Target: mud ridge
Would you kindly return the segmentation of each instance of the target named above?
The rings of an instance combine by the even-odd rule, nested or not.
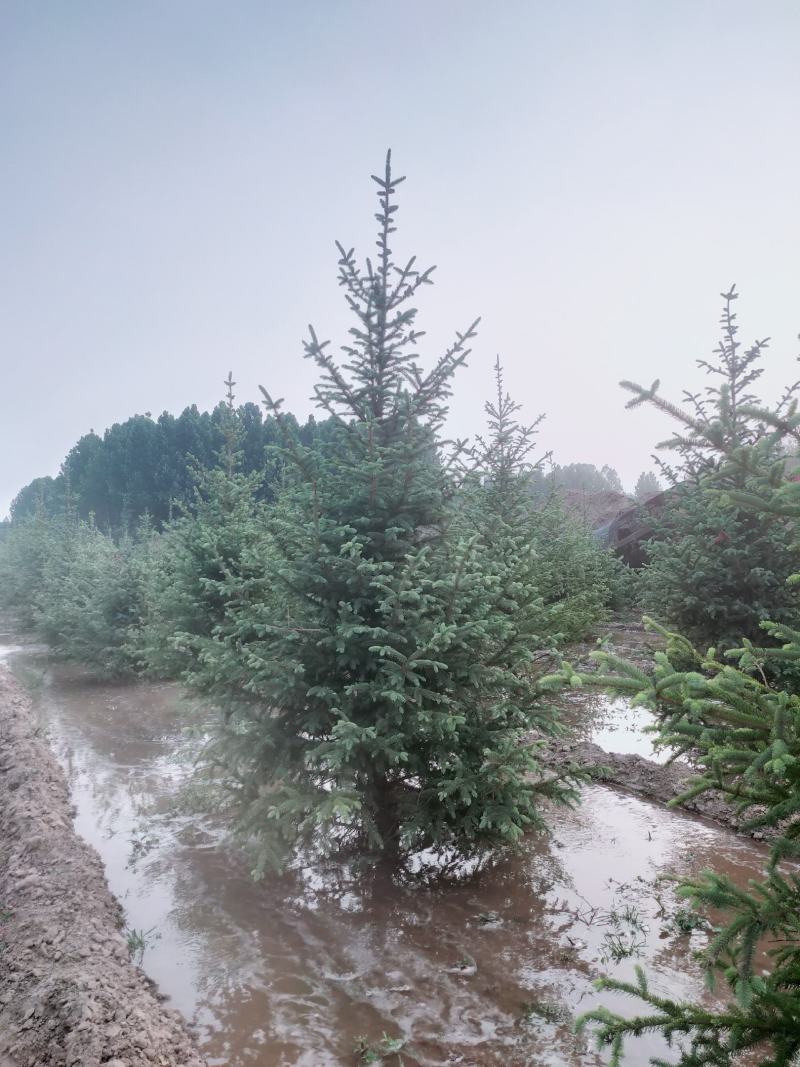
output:
[[[153,983],[131,961],[123,926],[122,908],[109,891],[101,861],[93,849],[75,834],[67,782],[38,728],[29,701],[7,670],[0,666],[0,1067],[207,1067],[179,1013],[165,1006]]]
[[[699,773],[685,762],[661,763],[636,754],[611,752],[590,741],[571,739],[547,742],[537,758],[554,771],[573,766],[589,772],[598,783],[666,805],[682,794]],[[600,634],[610,640],[610,650],[645,670],[651,667],[654,652],[665,645],[660,634],[646,631],[639,620],[620,615],[599,627]],[[752,808],[746,816],[739,816],[730,800],[717,791],[709,790],[674,809],[699,815],[737,833],[762,841],[774,838],[777,833],[775,828],[748,828],[742,823],[757,814],[758,809]],[[597,667],[588,655],[597,646],[585,641],[572,646],[567,657],[575,663],[579,671],[592,672]],[[576,705],[590,704],[598,693],[587,687],[568,691],[572,706],[565,706],[568,723]],[[602,768],[602,773],[595,773],[597,768]]]
[[[698,773],[685,763],[660,764],[639,755],[612,753],[589,741],[564,741],[554,743],[541,750],[538,757],[543,764],[553,769],[562,769],[572,766],[588,771],[600,784],[665,804],[673,800],[686,790]],[[772,828],[747,829],[728,799],[717,791],[708,791],[682,804],[676,810],[698,814],[734,831],[759,840],[768,840],[775,835]],[[751,817],[756,813],[752,809],[747,816]]]

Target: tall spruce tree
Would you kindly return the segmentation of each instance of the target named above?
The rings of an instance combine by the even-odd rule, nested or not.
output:
[[[477,481],[465,492],[466,510],[479,534],[492,544],[496,567],[506,589],[511,612],[527,649],[539,650],[584,637],[590,626],[599,620],[618,589],[618,566],[615,560],[595,543],[586,527],[566,514],[557,495],[553,493],[543,502],[537,498],[536,478],[550,458],[550,452],[532,459],[542,415],[529,425],[518,422],[521,406],[505,390],[499,357],[495,366],[496,398],[484,406],[489,430],[472,451]]]
[[[712,383],[701,393],[685,392],[681,406],[660,396],[657,381],[648,389],[625,380],[620,384],[635,395],[627,407],[649,404],[678,423],[675,433],[656,447],[673,454],[670,463],[653,457],[673,488],[653,520],[655,535],[647,547],[648,562],[639,587],[644,608],[697,642],[732,648],[744,637],[757,640],[766,619],[791,625],[797,619],[800,602],[795,591],[785,583],[795,567],[790,524],[782,517],[739,506],[731,493],[743,492],[782,459],[780,448],[754,390],[763,372],[768,339],[759,340],[746,349],[739,340],[735,302],[738,296],[734,287],[722,294],[722,337],[712,360],[697,360]],[[770,417],[783,418],[797,393],[798,382],[787,388]],[[750,458],[748,468],[728,462],[728,458],[747,450]]]
[[[752,388],[764,372],[763,358],[769,345],[769,338],[757,340],[746,349],[738,338],[739,328],[734,305],[739,296],[735,286],[721,294],[723,302],[720,324],[722,335],[712,360],[698,359],[696,365],[707,373],[711,383],[703,392],[683,391],[683,407],[665,399],[658,392],[660,383],[657,379],[649,389],[625,379],[619,384],[634,397],[625,405],[630,409],[648,403],[680,424],[672,436],[657,445],[657,449],[674,452],[678,463],[671,464],[654,455],[654,461],[670,483],[699,480],[704,476],[725,466],[729,474],[736,474],[726,466],[726,458],[764,438],[768,431],[761,416],[760,403]],[[786,388],[773,414],[777,416],[786,411],[800,387],[799,381]]]
[[[707,791],[718,791],[737,811],[744,829],[768,830],[774,843],[763,879],[741,888],[728,876],[709,870],[678,888],[691,907],[715,921],[714,934],[702,954],[711,984],[720,979],[728,986],[729,1002],[719,1010],[677,1000],[651,989],[640,968],[633,983],[603,979],[600,987],[628,994],[643,1005],[643,1013],[630,1019],[602,1007],[583,1016],[578,1025],[595,1024],[599,1044],[610,1049],[612,1067],[622,1062],[625,1041],[649,1031],[661,1032],[677,1052],[677,1067],[730,1067],[737,1063],[758,1063],[766,1067],[792,1067],[800,1061],[800,881],[795,863],[800,852],[800,711],[796,667],[800,659],[800,629],[771,621],[761,625],[773,642],[765,647],[749,639],[722,655],[714,649],[702,654],[685,638],[647,621],[667,639],[650,672],[602,651],[594,654],[599,671],[583,676],[582,681],[616,691],[652,708],[658,717],[660,742],[676,754],[689,753],[698,772],[686,792],[672,802],[678,804]],[[701,447],[694,453],[704,489],[761,520],[781,520],[795,537],[794,556],[798,559],[797,524],[800,514],[800,483],[788,477],[779,446],[784,437],[798,441],[800,422],[791,386],[775,411],[755,407],[751,396],[738,407],[735,432],[730,394],[720,394],[720,425],[696,434]],[[788,665],[782,686],[770,682],[770,664]],[[655,1059],[650,1062],[666,1067],[666,1061]]]
[[[527,829],[541,825],[538,797],[571,800],[571,784],[541,776],[529,732],[553,730],[553,720],[527,675],[530,651],[505,582],[491,540],[465,531],[454,502],[456,462],[441,434],[454,375],[467,358],[477,322],[466,329],[428,371],[419,363],[414,297],[431,282],[432,269],[418,270],[413,259],[398,266],[390,247],[395,228],[397,179],[387,154],[385,172],[373,177],[379,192],[377,258],[358,267],[353,250],[339,247],[339,280],[354,320],[340,363],[312,328],[304,352],[321,372],[315,400],[330,418],[324,447],[304,447],[285,420],[280,402],[264,389],[265,406],[285,430],[286,483],[267,519],[269,540],[262,553],[263,580],[255,596],[235,575],[227,580],[227,614],[193,679],[223,710],[211,755],[239,802],[240,828],[258,847],[257,870],[280,859],[300,840],[333,847],[356,841],[392,853],[424,845],[472,848],[517,840]]]

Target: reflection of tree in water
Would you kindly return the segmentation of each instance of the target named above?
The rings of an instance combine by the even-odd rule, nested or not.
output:
[[[553,931],[548,893],[564,872],[548,838],[533,839],[525,852],[465,868],[462,863],[424,864],[415,873],[383,863],[305,861],[296,869],[253,885],[244,865],[210,852],[196,858],[189,869],[178,868],[176,894],[193,904],[180,914],[182,923],[214,928],[218,951],[212,951],[209,966],[220,971],[220,956],[244,983],[208,982],[203,1009],[230,1041],[244,1040],[256,1009],[266,1042],[258,1054],[294,1043],[296,1062],[312,1047],[332,1049],[330,1063],[349,1062],[355,1035],[379,1039],[383,1032],[404,1037],[403,1059],[407,1065],[437,1063],[444,1056],[462,1054],[470,1063],[507,1064],[509,1055],[536,1055],[538,1063],[596,1063],[594,1054],[587,1061],[568,1025],[569,1006],[591,982],[589,967],[577,956],[564,957]],[[261,1062],[245,1045],[240,1052],[244,1064]],[[220,867],[228,868],[224,886],[220,884]],[[209,1038],[214,1049],[222,1036]]]

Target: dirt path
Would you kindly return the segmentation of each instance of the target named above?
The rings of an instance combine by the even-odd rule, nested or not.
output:
[[[178,1014],[166,1007],[143,972],[132,964],[123,927],[122,908],[109,892],[99,856],[74,833],[68,789],[63,773],[39,733],[28,699],[5,669],[0,667],[0,978],[0,1067],[203,1067],[204,1062]]]

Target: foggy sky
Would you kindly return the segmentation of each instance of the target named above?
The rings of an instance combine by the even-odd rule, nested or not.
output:
[[[77,437],[138,413],[213,407],[232,368],[240,401],[257,400],[260,382],[302,418],[311,410],[312,366],[302,359],[301,341],[311,321],[321,336],[341,342],[348,324],[336,278],[335,238],[372,253],[375,173],[389,145],[404,183],[395,252],[437,265],[436,283],[419,302],[429,361],[478,314],[483,320],[475,351],[456,388],[450,423],[459,436],[479,431],[495,353],[501,353],[509,388],[531,417],[546,411],[540,442],[560,461],[614,465],[629,488],[670,428],[654,411],[625,412],[619,378],[660,379],[666,396],[704,383],[693,363],[716,345],[720,291],[737,281],[742,340],[772,336],[767,395],[798,374],[800,315],[800,8],[793,0],[761,2],[463,0],[244,1],[1,0],[0,5],[0,382],[0,517],[19,488],[37,475],[53,474]]]

